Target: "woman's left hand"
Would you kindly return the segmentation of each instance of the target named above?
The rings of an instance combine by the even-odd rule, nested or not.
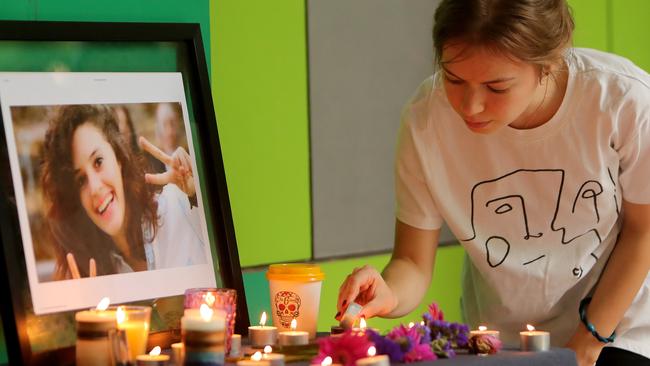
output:
[[[156,174],[145,174],[145,179],[149,184],[165,185],[171,183],[176,185],[189,197],[195,196],[195,188],[191,160],[190,156],[182,147],[178,147],[171,156],[167,154],[154,145],[145,138],[140,135],[139,142],[141,148],[166,165],[168,168],[167,172]]]
[[[579,324],[578,328],[566,346],[568,348],[572,349],[576,354],[577,362],[578,366],[593,366],[596,362],[604,345],[604,344],[600,342],[581,324]]]

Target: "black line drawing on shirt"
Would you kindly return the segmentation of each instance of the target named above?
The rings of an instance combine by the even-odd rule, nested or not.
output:
[[[601,222],[598,199],[605,189],[601,183],[590,178],[580,185],[575,196],[562,197],[565,186],[565,169],[518,169],[493,179],[481,181],[472,186],[470,197],[471,204],[470,223],[472,233],[470,237],[460,240],[464,242],[477,240],[484,241],[487,264],[494,269],[504,263],[511,252],[511,246],[514,240],[541,238],[547,229],[561,234],[560,242],[564,245],[570,244],[576,240],[591,234],[593,242],[602,243],[601,235],[596,225]],[[553,192],[554,202],[535,197],[527,197],[511,190],[519,190],[522,183],[541,182],[548,187],[548,192]],[[592,210],[596,221],[574,229],[579,230],[570,234],[569,227],[558,224],[561,213],[562,221],[568,216],[580,213],[581,217]],[[504,225],[515,225],[522,228],[522,237],[508,237],[498,232],[480,232],[480,236],[477,228],[493,228],[494,219]],[[539,255],[522,263],[525,266],[548,258],[543,242],[535,241],[530,243],[540,249]],[[528,209],[535,208],[537,217],[534,223],[546,222],[547,227],[530,227]],[[582,265],[571,269],[574,276],[580,278],[584,271]],[[548,215],[549,221],[543,221],[544,215]],[[503,216],[503,220],[491,215]],[[592,252],[591,255],[598,261],[597,257]],[[510,194],[497,195],[498,192]],[[568,201],[563,204],[560,212],[562,201]],[[503,191],[510,188],[511,192]],[[607,169],[612,180],[611,172]],[[522,187],[521,192],[526,192]],[[522,209],[520,214],[518,208]],[[484,223],[489,220],[489,224]]]
[[[582,275],[583,273],[583,269],[580,265],[579,267],[574,267],[572,271],[572,274],[579,279]]]
[[[596,260],[594,261],[598,261],[599,257],[598,259],[598,255],[597,257],[594,253],[591,253],[591,256]]]
[[[546,257],[546,255],[542,255],[532,260],[528,261],[522,264],[524,265],[524,266],[532,263],[536,261],[545,257]]]
[[[589,180],[582,185],[578,191],[574,200],[572,208],[572,213],[575,213],[576,205],[579,198],[588,199],[592,199],[595,213],[597,218],[596,223],[600,223],[600,216],[598,211],[597,198],[603,191],[602,185],[598,182],[593,180]],[[592,188],[589,186],[593,186],[594,185],[597,187]],[[598,188],[597,192],[594,188]]]
[[[525,228],[526,235],[524,237],[525,240],[528,240],[532,237],[537,238],[542,236],[541,232],[537,234],[531,235],[529,229],[528,220],[526,212],[526,207],[523,196],[519,195],[508,195],[502,197],[496,198],[489,201],[485,204],[485,207],[489,207],[490,204],[494,202],[505,200],[509,198],[518,198],[520,201],[523,213],[524,224]],[[506,203],[501,205],[495,209],[495,214],[503,214],[512,211],[512,206]]]
[[[614,194],[613,196],[617,214],[617,216],[620,215],[620,212],[617,197],[617,186],[615,181],[613,178],[611,171],[608,166],[607,170],[610,180],[612,183],[614,187]]]
[[[510,244],[505,238],[497,236],[492,236],[485,242],[487,260],[488,264],[493,268],[497,267],[505,260],[509,253],[510,249]],[[497,259],[496,263],[493,263],[492,259]]]

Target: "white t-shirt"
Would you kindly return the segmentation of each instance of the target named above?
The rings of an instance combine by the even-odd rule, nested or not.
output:
[[[199,264],[205,264],[207,260],[207,253],[210,249],[207,241],[202,234],[200,216],[198,208],[192,208],[186,194],[173,184],[167,184],[157,196],[158,207],[157,211],[158,217],[158,229],[155,236],[151,242],[145,242],[144,247],[148,270],[164,269]],[[133,272],[132,268],[117,254],[112,254],[118,266],[118,273]],[[150,237],[149,233],[145,233],[145,237]]]
[[[564,346],[579,324],[578,303],[592,291],[620,232],[622,201],[650,205],[650,75],[623,58],[593,50],[573,49],[566,56],[569,72],[566,94],[557,112],[546,124],[522,131],[507,126],[488,136],[471,132],[449,104],[441,84],[432,76],[424,82],[404,110],[396,163],[397,219],[409,225],[423,229],[438,229],[444,220],[467,251],[463,285],[463,313],[472,327],[482,324],[502,331],[502,337],[509,346],[518,347],[518,334],[528,323],[551,332],[552,345]],[[618,338],[613,345],[650,357],[650,277],[648,277],[617,329]]]

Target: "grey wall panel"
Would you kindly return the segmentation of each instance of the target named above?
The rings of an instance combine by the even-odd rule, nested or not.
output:
[[[420,83],[432,73],[433,56],[431,34],[433,12],[438,4],[438,0],[309,0],[308,5],[310,112],[314,256],[320,258],[378,251],[392,248],[394,226],[393,160],[401,109]],[[447,231],[442,240],[454,239]]]

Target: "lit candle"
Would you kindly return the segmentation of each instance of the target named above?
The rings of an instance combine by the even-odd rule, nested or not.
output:
[[[270,366],[271,364],[269,360],[263,359],[261,352],[257,351],[252,355],[250,359],[246,359],[237,361],[237,366]]]
[[[528,324],[527,327],[528,331],[524,331],[520,332],[520,345],[522,351],[545,351],[549,350],[550,346],[550,333],[545,331],[540,331],[536,330],[532,325]]]
[[[359,327],[357,328],[353,328],[353,331],[362,332],[362,333],[366,331],[368,329],[372,330],[377,333],[379,333],[379,330],[375,328],[369,328],[365,319],[365,317],[361,317],[359,320]],[[413,326],[409,324],[409,328]]]
[[[478,330],[471,330],[470,332],[470,336],[477,335],[489,335],[499,339],[500,332],[497,330],[491,330],[489,329],[485,326],[482,325],[478,327]]]
[[[118,306],[116,310],[117,328],[125,331],[129,350],[129,358],[131,361],[136,360],[136,357],[145,353],[148,337],[150,320],[151,308],[147,306]]]
[[[110,301],[108,298],[103,298],[95,309],[77,312],[75,318],[77,330],[76,351],[76,365],[90,365],[107,366],[111,364],[111,353],[108,335],[109,330],[116,329],[116,320],[114,311],[107,311]]]
[[[196,317],[196,313],[186,313],[181,319],[181,330],[185,351],[184,360],[186,364],[199,363],[205,366],[213,365],[223,366],[225,359],[225,317],[216,314],[204,303],[199,310],[200,315]]]
[[[285,358],[284,354],[272,353],[272,347],[270,346],[265,346],[264,348],[264,352],[262,356],[263,359],[269,361],[271,366],[284,366],[285,364]]]
[[[231,346],[229,354],[230,357],[239,357],[241,353],[241,335],[237,334],[233,334],[231,337]]]
[[[149,354],[138,355],[136,358],[136,366],[166,366],[170,358],[168,355],[161,355],[161,349],[158,345],[151,350]]]
[[[415,323],[413,322],[409,322],[408,327],[409,329],[414,327],[415,325]]]
[[[251,343],[251,346],[257,348],[261,348],[267,345],[276,345],[278,335],[277,331],[277,327],[273,326],[267,326],[265,325],[267,318],[266,312],[263,312],[261,316],[259,326],[249,326],[248,331],[249,331],[248,335]]]
[[[320,366],[342,366],[342,364],[337,363],[333,363],[333,359],[329,356],[326,356],[320,364]],[[313,366],[317,365],[318,364],[313,364]]]
[[[376,355],[376,347],[372,346],[368,348],[367,353],[368,357],[362,358],[356,361],[356,366],[390,366],[389,356],[385,355]]]
[[[289,346],[304,345],[308,344],[309,340],[309,333],[306,331],[300,331],[296,330],[297,326],[297,322],[295,318],[291,322],[291,331],[287,331],[279,332],[278,337],[279,344],[282,346]]]
[[[184,364],[184,346],[182,342],[177,342],[179,343],[174,343],[171,345],[173,358],[173,363],[176,365],[180,366]]]

